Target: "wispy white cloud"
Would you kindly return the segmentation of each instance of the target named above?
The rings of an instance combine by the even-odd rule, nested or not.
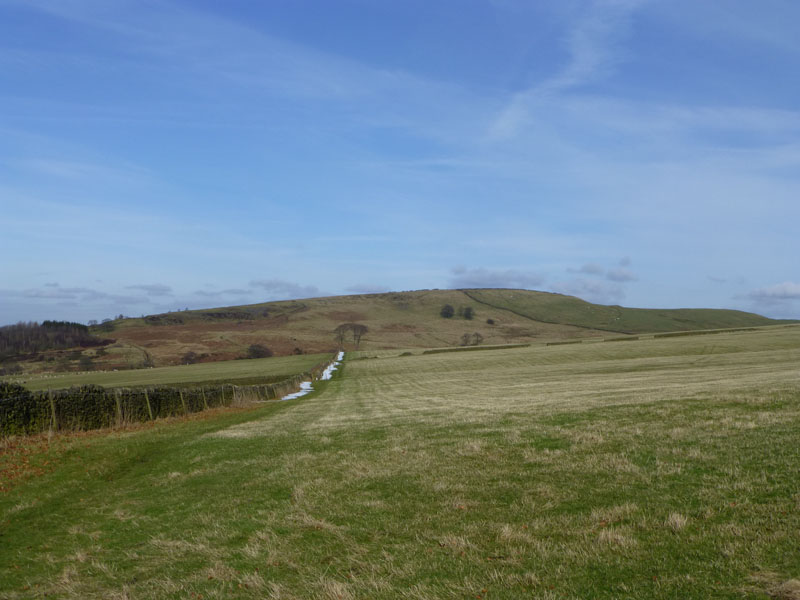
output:
[[[112,293],[88,287],[62,287],[58,285],[47,284],[43,287],[22,289],[6,289],[0,290],[0,294],[9,298],[19,298],[34,301],[78,301],[85,304],[95,304],[99,302],[110,302],[120,304],[140,304],[147,301],[145,297],[139,296]]]
[[[598,264],[594,263],[587,263],[576,269],[569,268],[568,271],[578,273],[590,275],[603,275],[606,271],[604,267]]]
[[[641,0],[598,0],[591,3],[572,25],[565,39],[569,59],[565,67],[553,76],[513,95],[510,101],[490,125],[489,136],[495,139],[502,139],[516,135],[527,122],[530,113],[537,101],[595,81],[607,74],[624,58],[618,40],[627,32],[633,12],[645,3]]]
[[[618,282],[626,282],[635,281],[638,279],[637,275],[630,270],[625,268],[617,268],[611,269],[606,273],[606,278],[611,281]]]
[[[620,266],[608,269],[597,263],[586,263],[577,269],[571,268],[567,268],[567,272],[597,277],[605,277],[607,280],[620,283],[636,281],[638,277],[633,271],[627,268],[631,263],[630,259],[626,257],[619,262]]]
[[[317,297],[326,295],[315,286],[311,285],[304,285],[289,281],[280,279],[263,279],[250,281],[250,286],[266,293],[270,299],[295,299]]]
[[[779,1],[771,4],[769,10],[758,10],[758,18],[753,18],[753,4],[747,0],[731,0],[724,2],[697,2],[693,0],[675,0],[668,2],[654,3],[655,14],[660,21],[666,25],[678,28],[682,31],[705,41],[711,38],[718,39],[725,45],[751,43],[758,47],[768,47],[793,54],[800,54],[800,46],[795,25],[800,15],[800,8],[796,3]]]
[[[625,297],[624,289],[620,284],[596,279],[577,278],[572,280],[554,282],[548,286],[553,292],[575,296],[593,303],[606,304],[616,304],[621,302]]]
[[[751,299],[763,302],[778,302],[794,300],[800,300],[800,283],[787,281],[782,283],[753,290],[748,295]]]
[[[76,180],[87,180],[108,182],[112,181],[120,185],[143,182],[149,180],[151,176],[146,169],[131,164],[114,166],[97,162],[70,160],[59,158],[25,158],[11,161],[6,165],[19,169],[29,171],[39,176]]]
[[[388,292],[391,288],[384,285],[364,283],[360,283],[346,287],[345,291],[355,294],[367,294]]]
[[[524,271],[512,269],[468,268],[459,266],[452,269],[448,287],[457,289],[466,288],[498,288],[531,289],[539,287],[545,279],[541,274],[531,271]]]
[[[647,78],[628,78],[627,67],[639,69],[640,36],[627,35],[632,26],[658,27],[665,38],[692,27],[702,34],[716,27],[727,44],[749,26],[745,18],[722,24],[695,15],[766,13],[737,0],[730,9],[678,0],[674,3],[579,0],[539,11],[560,13],[545,29],[530,21],[531,36],[548,35],[566,23],[560,48],[547,57],[514,56],[521,66],[507,84],[487,88],[453,76],[445,82],[373,59],[343,58],[319,40],[281,37],[281,33],[189,2],[138,3],[126,0],[18,0],[13,12],[37,11],[69,21],[69,28],[106,47],[71,45],[61,54],[36,45],[0,57],[33,92],[60,70],[100,80],[119,75],[124,95],[113,84],[29,98],[11,89],[0,92],[5,125],[0,130],[0,168],[7,229],[0,252],[17,256],[14,288],[41,291],[32,275],[43,265],[69,289],[95,286],[85,272],[116,274],[108,294],[142,281],[169,281],[177,292],[164,301],[179,303],[180,289],[196,290],[212,275],[218,286],[187,296],[229,302],[342,289],[340,281],[379,281],[408,288],[477,285],[533,287],[575,274],[561,289],[617,302],[623,293],[641,303],[707,304],[696,284],[710,273],[743,273],[758,281],[781,281],[792,273],[798,211],[800,113],[791,102],[739,102],[737,94],[670,96],[654,93]],[[763,39],[774,29],[784,51],[796,42],[790,18],[778,28],[778,14],[796,14],[787,8],[751,21]],[[721,89],[738,89],[740,68],[715,62]],[[730,302],[732,276],[727,286],[707,286],[716,303]],[[461,262],[503,267],[450,273],[442,268]],[[268,264],[267,286],[241,286]],[[636,269],[612,259],[627,251],[636,257]],[[520,1],[514,15],[519,21],[532,17]],[[315,286],[292,282],[298,272]]]
[[[791,281],[783,282],[754,289],[746,293],[734,295],[734,300],[744,301],[748,306],[743,307],[754,312],[775,318],[800,318],[800,283]]]
[[[254,293],[253,289],[231,288],[230,289],[218,290],[198,290],[194,292],[194,295],[209,298],[219,298],[227,296],[247,296]]]
[[[126,289],[138,290],[144,292],[149,296],[169,296],[173,294],[172,287],[164,284],[138,284],[125,286]]]
[[[117,34],[118,43],[133,53],[140,64],[130,64],[130,68],[149,68],[169,74],[169,78],[197,88],[200,101],[219,103],[222,110],[215,112],[215,119],[221,119],[230,126],[239,125],[234,89],[246,93],[249,98],[260,98],[260,102],[247,101],[252,107],[250,126],[266,122],[271,130],[277,127],[270,115],[264,115],[258,106],[267,106],[273,97],[291,98],[292,103],[281,106],[284,119],[290,120],[295,131],[305,125],[310,128],[309,134],[321,135],[320,122],[306,123],[305,102],[325,102],[325,112],[336,115],[326,122],[326,130],[338,132],[356,127],[394,129],[425,138],[447,140],[463,137],[463,124],[476,121],[476,104],[489,105],[474,96],[470,97],[459,86],[418,76],[398,68],[381,68],[269,34],[262,30],[199,8],[173,2],[162,2],[143,9],[135,3],[119,2],[31,0],[17,3],[28,9]],[[209,79],[230,87],[227,94],[208,98],[207,89]],[[170,121],[180,119],[180,111],[169,110]],[[135,113],[136,106],[125,108]]]

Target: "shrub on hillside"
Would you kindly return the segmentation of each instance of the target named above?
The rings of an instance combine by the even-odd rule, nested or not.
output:
[[[455,315],[455,310],[453,306],[446,303],[440,310],[440,316],[444,318],[451,318]]]
[[[270,349],[263,345],[259,344],[254,344],[248,347],[247,357],[252,359],[261,358],[271,357],[273,353]]]

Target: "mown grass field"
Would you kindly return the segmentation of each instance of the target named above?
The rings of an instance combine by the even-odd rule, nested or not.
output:
[[[18,379],[30,390],[59,389],[77,385],[93,384],[108,387],[129,387],[163,385],[226,383],[251,383],[274,380],[300,373],[329,358],[331,354],[313,354],[257,359],[237,360],[167,367],[116,371],[75,373],[52,375],[27,376]]]
[[[800,326],[691,337],[404,356],[349,361],[321,392],[299,400],[138,430],[54,439],[40,438],[24,458],[43,473],[23,480],[0,498],[0,598],[317,598],[321,599],[388,598],[798,598],[800,576]]]

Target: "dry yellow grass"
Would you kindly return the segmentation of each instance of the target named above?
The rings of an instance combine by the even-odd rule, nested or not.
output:
[[[174,426],[174,433],[140,432],[83,452],[92,470],[76,460],[60,477],[21,487],[0,503],[0,521],[8,555],[25,575],[13,571],[0,588],[0,598],[25,598],[24,584],[58,597],[205,598],[336,598],[367,599],[422,598],[794,598],[800,567],[800,490],[797,442],[800,426],[800,327],[693,337],[412,356],[351,360],[322,393],[213,425],[206,420]]]
[[[556,346],[539,346],[481,352],[386,357],[347,362],[347,376],[337,387],[335,393],[306,402],[281,416],[223,431],[219,435],[280,435],[285,427],[298,426],[319,436],[328,430],[380,424],[423,422],[428,425],[490,423],[505,414],[526,413],[539,417],[552,412],[577,411],[630,403],[639,405],[689,397],[746,394],[752,403],[779,389],[798,389],[800,381],[800,327],[781,327],[770,330],[716,335],[712,341],[704,336],[641,340],[624,344],[602,343]],[[732,415],[725,424],[733,428],[754,427],[760,422],[788,418],[765,410],[743,420]],[[602,439],[603,431],[580,431],[575,434]],[[472,439],[467,444],[481,443]]]

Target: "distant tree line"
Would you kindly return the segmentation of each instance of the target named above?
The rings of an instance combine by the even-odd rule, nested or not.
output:
[[[12,325],[0,327],[0,359],[21,355],[30,354],[48,350],[82,347],[102,346],[110,341],[98,338],[91,334],[87,326],[79,323],[47,320],[40,324],[35,322],[22,322]]]
[[[457,314],[458,316],[467,320],[472,320],[474,316],[474,310],[471,306],[459,307],[458,312],[451,304],[444,304],[440,311],[440,316],[443,318],[452,318]]]

